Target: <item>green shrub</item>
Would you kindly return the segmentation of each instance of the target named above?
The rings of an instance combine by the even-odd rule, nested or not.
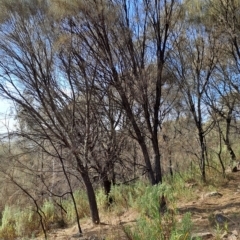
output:
[[[17,237],[15,229],[15,210],[12,208],[8,206],[5,206],[5,207],[2,214],[2,224],[0,228],[0,238],[3,239],[7,240],[9,239],[13,239]]]
[[[96,193],[96,197],[97,203],[99,210],[101,210],[105,211],[107,206],[108,206],[107,196],[106,195],[103,189],[101,188],[99,189],[98,189]]]
[[[17,236],[22,236],[20,237],[27,236],[31,236],[34,231],[38,229],[39,229],[40,225],[39,221],[39,217],[36,212],[35,213],[32,209],[28,209],[20,210],[16,211],[15,220],[15,228]]]
[[[162,185],[147,186],[143,195],[138,197],[135,203],[135,207],[140,213],[140,217],[137,221],[136,225],[131,228],[129,227],[125,228],[125,231],[129,239],[136,240],[146,239],[153,240],[159,240],[170,239],[174,240],[179,239],[190,239],[190,234],[192,225],[191,222],[191,218],[190,214],[186,214],[183,218],[182,222],[178,225],[175,216],[175,209],[170,209],[163,215],[160,214],[159,207],[159,198],[164,194],[168,200],[168,203],[173,203],[174,201],[173,188],[166,184],[160,184]]]
[[[74,193],[74,197],[76,202],[79,218],[84,218],[82,217],[90,216],[90,212],[88,200],[87,196],[85,192],[79,190]],[[67,212],[66,217],[68,222],[71,223],[75,222],[76,220],[76,214],[72,200],[72,198],[70,198],[68,199],[63,201],[63,204],[64,210],[65,208]]]
[[[36,213],[30,209],[26,209],[22,210],[17,207],[13,207],[5,206],[5,208],[2,215],[2,224],[0,228],[0,239],[4,239],[6,240],[10,239],[14,239],[18,236],[22,237],[25,236],[31,236],[33,231],[39,228],[39,221],[38,217]]]
[[[54,223],[59,222],[61,220],[60,216],[61,216],[60,212],[58,215],[59,209],[60,208],[56,208],[56,206],[53,201],[49,200],[45,200],[41,209],[44,214],[44,219],[45,225],[47,229],[51,227],[49,226]]]

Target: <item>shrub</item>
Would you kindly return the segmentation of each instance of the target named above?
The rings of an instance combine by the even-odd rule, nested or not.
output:
[[[76,202],[79,218],[84,218],[82,217],[90,216],[90,212],[89,205],[86,193],[82,191],[79,190],[74,193],[74,197]],[[75,220],[76,222],[76,214],[73,203],[71,198],[68,199],[63,201],[63,206],[65,210],[66,208],[67,213],[66,217],[68,222],[73,223]]]
[[[2,216],[2,224],[0,228],[0,238],[6,240],[10,239],[14,239],[18,236],[22,237],[25,236],[31,236],[33,231],[39,228],[39,220],[37,214],[31,209],[27,209],[21,210],[20,208],[16,207],[5,206]]]
[[[171,209],[167,211],[164,215],[161,215],[159,209],[159,198],[163,193],[168,200],[168,203],[174,202],[174,198],[172,189],[169,185],[165,184],[160,184],[162,185],[147,186],[143,195],[138,197],[136,200],[135,207],[140,213],[140,217],[137,222],[136,225],[131,228],[129,227],[125,228],[125,231],[129,239],[136,240],[146,239],[153,240],[157,240],[170,239],[174,240],[179,239],[183,239],[185,240],[190,239],[190,234],[192,225],[191,222],[191,216],[187,213],[183,218],[182,222],[178,225],[175,216],[175,209]]]

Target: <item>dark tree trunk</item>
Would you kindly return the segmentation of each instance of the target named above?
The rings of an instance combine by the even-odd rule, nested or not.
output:
[[[124,91],[120,85],[118,83],[116,86],[116,88],[121,96],[122,104],[127,116],[131,123],[137,138],[137,142],[139,143],[144,159],[147,172],[148,178],[152,185],[154,185],[157,183],[155,178],[154,173],[150,159],[148,151],[144,137],[136,121],[129,103],[126,95]],[[117,80],[118,78],[117,72],[114,75],[117,83]],[[155,159],[155,162],[158,162],[158,160],[160,165],[160,156],[159,154],[159,159]]]
[[[99,224],[100,222],[99,214],[97,204],[95,193],[91,182],[89,176],[87,172],[81,172],[81,175],[85,185],[87,192],[87,194],[89,202],[91,215],[92,221],[95,224]]]
[[[162,176],[161,163],[160,165],[161,161],[161,157],[158,146],[154,149],[155,155],[155,160],[154,158],[155,162],[155,184],[162,183]]]
[[[170,149],[169,151],[169,169],[171,177],[173,177],[173,172],[172,159],[172,153]]]
[[[232,163],[232,167],[235,160],[236,162],[236,156],[231,146],[230,139],[229,140],[230,130],[230,126],[232,118],[231,119],[232,112],[232,108],[230,111],[229,109],[228,115],[226,121],[226,135],[224,139],[223,137],[226,146],[231,158]]]
[[[78,168],[86,188],[89,204],[91,214],[92,222],[95,224],[100,224],[99,212],[98,210],[96,198],[92,183],[91,183],[88,172],[86,170],[82,164],[81,160],[80,159],[76,154],[75,156],[78,164]]]
[[[201,173],[203,182],[206,182],[206,148],[204,140],[204,136],[203,133],[202,128],[200,125],[198,128],[199,134],[199,138],[201,149]]]
[[[104,179],[106,180],[103,180],[103,185],[105,194],[107,198],[107,202],[109,206],[113,203],[113,198],[110,196],[109,196],[111,189],[111,183],[112,185],[111,181],[107,180],[109,179]]]
[[[112,183],[113,185],[115,181],[113,178],[111,182],[111,180],[109,180],[108,174],[105,172],[101,174],[101,178],[103,187],[104,188],[104,192],[107,198],[107,202],[109,206],[110,205],[113,203],[113,198],[109,196],[111,189]]]

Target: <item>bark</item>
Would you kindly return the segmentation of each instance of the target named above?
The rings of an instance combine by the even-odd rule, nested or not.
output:
[[[204,135],[201,127],[199,127],[198,130],[199,134],[199,138],[201,149],[201,173],[203,182],[206,182],[206,148],[204,140]]]
[[[151,163],[147,147],[144,137],[142,134],[141,130],[138,125],[136,121],[129,103],[127,98],[121,86],[117,85],[117,89],[121,97],[122,103],[122,105],[125,111],[127,116],[131,123],[135,132],[137,138],[136,138],[140,146],[141,150],[142,151],[146,167],[148,178],[151,184],[153,185],[157,183],[158,183],[155,178],[153,169]],[[158,161],[158,157],[159,157],[160,160],[160,153],[159,156],[157,156],[156,155],[155,161]],[[115,74],[115,78],[118,78],[117,74]],[[160,161],[159,159],[159,163],[160,165]],[[158,167],[157,165],[156,169]]]
[[[103,180],[103,185],[105,194],[107,198],[107,202],[109,206],[110,205],[113,203],[113,198],[110,196],[109,196],[111,189],[111,183],[112,185],[111,181],[108,180],[108,179],[104,179],[106,180]]]
[[[99,212],[98,210],[96,198],[92,183],[91,183],[88,172],[84,167],[79,157],[75,155],[78,165],[78,169],[81,174],[84,184],[86,188],[89,204],[91,215],[92,222],[95,224],[100,224]]]
[[[95,224],[100,224],[99,212],[98,210],[96,198],[94,190],[88,174],[87,172],[81,172],[81,175],[85,185],[87,193],[90,209],[92,221]]]
[[[231,157],[232,164],[235,160],[236,162],[236,156],[231,146],[230,139],[229,140],[230,130],[230,126],[232,118],[231,119],[232,111],[234,109],[230,109],[228,113],[228,115],[226,119],[226,134],[225,138],[223,138],[228,151]]]

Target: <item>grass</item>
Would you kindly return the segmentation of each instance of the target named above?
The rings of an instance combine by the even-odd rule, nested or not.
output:
[[[79,217],[80,218],[82,218],[90,216],[90,211],[87,196],[85,192],[79,190],[74,193],[74,197],[77,204],[77,209]],[[66,221],[71,224],[76,221],[76,215],[74,207],[71,199],[69,198],[65,200],[64,199],[63,204],[62,204],[67,213],[66,216]]]
[[[134,240],[148,239],[152,240],[177,239],[190,239],[191,235],[191,215],[187,213],[183,216],[182,222],[179,223],[176,218],[176,213],[177,211],[175,207],[176,195],[181,192],[184,188],[184,181],[181,181],[177,178],[171,180],[171,185],[166,183],[159,185],[151,186],[149,185],[144,188],[143,194],[139,195],[135,200],[133,206],[139,213],[140,211],[140,216],[135,226],[131,227],[126,227],[125,231],[129,239]],[[166,197],[169,208],[165,214],[161,214],[159,211],[159,197],[163,195]],[[180,188],[176,188],[180,186]]]
[[[167,239],[172,240],[178,239],[183,240],[191,239],[192,223],[190,213],[185,213],[180,222],[177,216],[177,210],[176,206],[178,201],[188,201],[196,198],[191,187],[186,186],[186,184],[197,184],[198,188],[203,188],[199,180],[187,173],[177,174],[173,177],[165,176],[163,184],[152,186],[144,181],[138,181],[129,185],[116,185],[112,187],[109,197],[113,198],[113,203],[109,208],[103,189],[96,190],[96,196],[101,216],[105,214],[118,217],[130,209],[139,213],[139,217],[136,220],[136,224],[123,228],[129,239],[134,240],[147,239],[158,240],[163,240]],[[6,206],[2,214],[0,230],[0,239],[14,239],[18,237],[33,237],[32,232],[39,233],[41,230],[38,217],[33,208],[25,209],[21,209],[15,206]],[[76,222],[74,207],[70,198],[62,200],[62,207],[67,211],[62,216],[59,206],[54,202],[50,200],[46,200],[40,208],[44,214],[44,222],[49,230],[51,224],[63,220],[68,224],[72,224]],[[74,195],[77,205],[78,213],[81,219],[90,216],[87,196],[84,191],[76,191]],[[169,211],[164,214],[159,214],[159,197],[163,195],[166,197]]]
[[[15,207],[5,206],[4,210],[2,214],[2,223],[0,229],[0,239],[5,239],[7,240],[14,239],[17,237],[31,236],[33,232],[37,230],[39,227],[39,222],[36,214],[31,208],[27,209],[21,209],[17,207]]]

